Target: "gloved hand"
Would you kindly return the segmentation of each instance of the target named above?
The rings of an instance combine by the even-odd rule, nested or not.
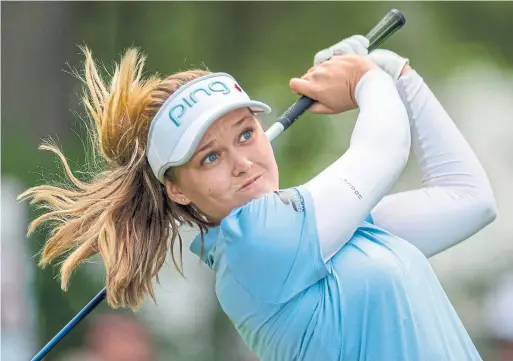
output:
[[[368,57],[372,62],[378,66],[387,73],[396,81],[398,80],[405,66],[410,60],[402,57],[396,53],[389,50],[381,49],[376,49],[369,54]]]
[[[316,53],[314,57],[314,66],[319,64],[329,59],[335,55],[352,54],[356,54],[362,56],[368,55],[369,40],[362,35],[353,35],[352,37],[346,38],[339,42],[331,46]]]
[[[361,35],[354,35],[316,53],[314,57],[314,65],[317,65],[329,59],[334,55],[355,54],[363,56],[367,56],[370,60],[387,73],[397,82],[404,67],[409,61],[409,59],[404,58],[389,50],[377,49],[368,54],[368,49],[369,43],[368,39]]]

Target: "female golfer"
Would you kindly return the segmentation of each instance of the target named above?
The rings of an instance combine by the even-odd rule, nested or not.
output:
[[[407,65],[407,60],[389,51],[367,54],[368,41],[358,34],[316,55],[314,67],[300,78],[290,80],[291,90],[319,101],[310,110],[317,114],[335,114],[359,107],[359,113],[348,150],[325,170],[300,186],[280,190],[274,153],[256,114],[270,112],[268,105],[251,99],[231,75],[194,70],[159,78],[142,79],[144,59],[131,49],[124,55],[109,85],[101,80],[90,52],[85,49],[85,104],[97,129],[90,136],[104,163],[101,171],[85,182],[74,177],[63,154],[52,144],[43,147],[58,154],[71,181],[68,188],[44,185],[30,189],[22,196],[44,204],[49,211],[32,222],[29,232],[45,222],[52,222],[53,231],[39,261],[43,266],[66,254],[61,270],[62,287],[66,290],[72,271],[85,260],[98,252],[105,262],[108,305],[115,307],[139,307],[147,295],[153,296],[152,281],[164,263],[168,249],[179,271],[182,249],[179,225],[196,225],[201,232],[190,247],[216,274],[216,294],[222,307],[248,346],[263,361],[319,361],[338,360],[401,361],[480,360],[480,357],[429,264],[427,258],[469,237],[496,218],[493,193],[478,159],[420,76]],[[423,189],[386,196],[407,163],[411,141],[423,174]],[[172,247],[177,243],[181,255],[175,258]]]

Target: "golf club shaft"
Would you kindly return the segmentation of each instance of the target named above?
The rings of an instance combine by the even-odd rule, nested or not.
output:
[[[101,292],[96,295],[71,321],[58,332],[37,354],[33,357],[31,361],[41,361],[56,344],[61,341],[64,336],[69,333],[71,329],[75,326],[100,304],[106,296],[106,287]]]

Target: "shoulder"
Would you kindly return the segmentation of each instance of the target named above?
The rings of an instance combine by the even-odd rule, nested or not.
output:
[[[315,222],[309,217],[307,196],[296,187],[266,194],[235,210],[221,222],[225,266],[223,271],[231,273],[233,279],[253,296],[266,302],[277,303],[285,302],[315,283],[327,274],[320,252]]]
[[[299,187],[295,187],[267,193],[251,201],[240,207],[233,210],[221,223],[221,227],[224,236],[228,239],[237,239],[242,237],[247,240],[264,237],[269,235],[286,234],[292,227],[297,227],[298,223],[304,223],[307,216],[310,201],[310,197],[306,190]]]

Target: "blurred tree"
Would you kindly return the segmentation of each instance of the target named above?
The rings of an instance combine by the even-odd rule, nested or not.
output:
[[[73,59],[73,31],[76,3],[48,3],[11,2],[2,4],[2,75],[2,131],[3,150],[2,155],[2,171],[14,174],[28,186],[32,185],[40,178],[35,173],[39,166],[52,169],[50,156],[36,153],[36,146],[42,137],[50,135],[68,138],[70,121],[69,100],[73,79],[63,72],[66,61]],[[85,284],[94,286],[78,273],[76,277],[76,288],[64,298],[58,284],[53,277],[55,273],[49,269],[37,272],[36,284],[38,297],[39,325],[39,336],[41,341],[46,341],[62,327],[72,316],[77,308],[77,303],[81,304],[96,291],[79,286]],[[44,239],[44,234],[38,234],[32,239],[31,248],[34,253],[38,252]],[[80,342],[80,332],[75,332],[60,346],[64,349],[69,345]],[[73,151],[67,151],[67,155],[73,155]],[[32,211],[31,218],[36,214]]]
[[[447,43],[463,43],[475,50],[482,50],[498,60],[510,64],[513,62],[513,47],[511,47],[511,37],[513,33],[513,24],[511,20],[513,16],[513,2],[450,2],[444,3],[440,2],[434,4],[431,8],[436,15],[438,24],[443,27],[445,33],[449,38]]]

